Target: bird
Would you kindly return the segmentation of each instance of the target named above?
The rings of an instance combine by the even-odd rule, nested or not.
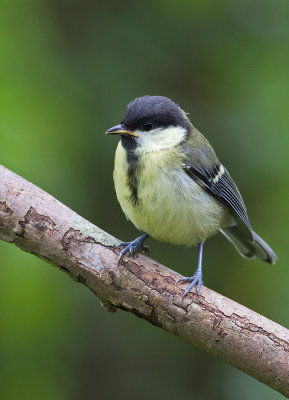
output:
[[[118,261],[120,265],[126,253],[133,257],[136,252],[148,252],[148,247],[143,244],[148,237],[168,243],[190,247],[198,246],[198,261],[196,270],[193,276],[181,278],[179,282],[188,283],[183,297],[189,294],[195,286],[198,295],[203,284],[202,262],[204,242],[218,232],[225,236],[242,256],[248,259],[258,258],[273,265],[278,257],[264,240],[254,232],[249,221],[247,210],[238,188],[227,170],[219,160],[214,150],[207,139],[192,125],[187,114],[173,101],[167,97],[146,95],[134,99],[127,105],[124,116],[119,125],[114,126],[106,131],[106,135],[121,135],[115,154],[113,178],[117,198],[125,215],[142,234],[134,240],[119,243],[120,252]]]

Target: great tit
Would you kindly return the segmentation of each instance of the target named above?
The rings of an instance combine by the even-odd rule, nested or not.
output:
[[[167,97],[147,95],[133,99],[127,106],[122,123],[109,129],[105,134],[121,136],[115,154],[115,164],[113,176],[117,198],[125,215],[144,235],[130,242],[123,242],[118,245],[122,248],[119,257],[119,264],[127,252],[132,256],[135,252],[148,250],[143,241],[150,236],[161,241],[188,246],[198,245],[198,265],[194,275],[180,280],[189,283],[183,295],[186,296],[195,285],[198,294],[203,283],[202,272],[202,261],[203,247],[205,240],[220,231],[235,247],[240,254],[249,259],[257,257],[271,264],[276,261],[276,256],[272,249],[252,230],[245,205],[238,189],[225,167],[221,164],[208,140],[192,125],[185,112],[175,103]]]

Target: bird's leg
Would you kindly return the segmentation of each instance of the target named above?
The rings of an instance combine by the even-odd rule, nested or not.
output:
[[[117,245],[120,247],[125,247],[121,251],[119,255],[118,262],[119,265],[123,259],[124,256],[128,251],[133,258],[135,252],[144,251],[147,255],[149,252],[149,248],[143,244],[144,240],[148,238],[150,236],[147,234],[143,234],[143,235],[130,242],[122,242]]]
[[[191,277],[187,277],[183,278],[178,282],[190,282],[190,283],[184,293],[183,297],[185,297],[191,290],[194,286],[196,286],[196,290],[198,294],[203,283],[202,274],[202,261],[203,249],[204,241],[203,241],[198,244],[198,252],[199,250],[198,257],[198,265],[195,274]]]

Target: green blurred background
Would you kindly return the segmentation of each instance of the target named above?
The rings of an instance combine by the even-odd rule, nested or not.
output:
[[[205,285],[288,327],[289,279],[288,235],[289,167],[288,111],[289,95],[289,47],[288,0],[220,1],[89,1],[39,0],[15,1],[1,0],[0,5],[0,111],[1,163],[44,189],[83,216],[120,239],[133,239],[138,233],[125,219],[116,200],[112,180],[113,160],[117,139],[103,136],[106,130],[120,121],[127,103],[134,97],[149,94],[169,96],[189,112],[193,122],[208,138],[238,184],[247,205],[253,227],[275,250],[280,259],[274,268],[257,260],[250,262],[241,258],[224,238],[218,236],[206,243],[204,265]],[[69,279],[64,273],[2,241],[0,247],[0,399],[112,399],[218,399],[225,400],[251,398],[280,399],[281,395],[221,361],[132,315],[119,311],[115,314],[106,313],[90,290]],[[196,252],[150,240],[151,256],[186,275],[192,273],[196,263]]]

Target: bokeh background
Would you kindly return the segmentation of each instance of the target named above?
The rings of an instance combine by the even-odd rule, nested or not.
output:
[[[119,122],[127,103],[134,97],[146,94],[166,95],[175,100],[190,115],[193,122],[208,138],[238,184],[247,205],[253,227],[275,250],[280,260],[273,267],[256,260],[250,262],[241,258],[223,237],[215,237],[206,244],[204,264],[205,285],[288,327],[289,279],[288,234],[289,168],[288,110],[289,100],[289,47],[288,0],[200,1],[183,0],[125,1],[3,0],[0,4],[0,115],[1,163],[44,189],[83,216],[120,239],[133,239],[138,233],[125,219],[116,200],[112,180],[113,160],[117,139],[104,136],[104,131]],[[74,282],[61,272],[33,256],[22,252],[12,245],[0,242],[0,399],[44,400],[99,399],[206,399],[237,400],[246,398],[281,399],[280,395],[234,368],[173,336],[125,312],[106,313],[89,289]],[[151,254],[158,260],[186,275],[191,274],[196,265],[196,251],[150,241]]]

